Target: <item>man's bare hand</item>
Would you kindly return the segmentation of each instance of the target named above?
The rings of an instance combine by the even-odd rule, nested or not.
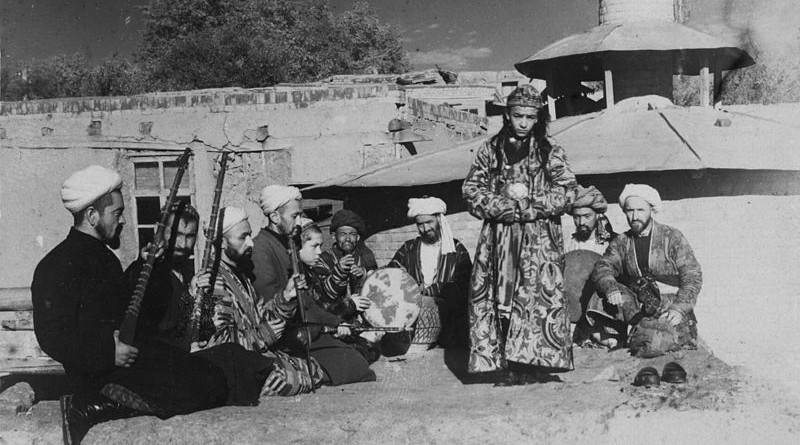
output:
[[[291,276],[284,290],[283,294],[286,301],[291,301],[297,297],[297,289],[307,289],[308,287],[306,279],[303,274],[296,274]]]
[[[611,304],[618,306],[622,304],[623,300],[622,293],[617,291],[607,295],[607,301]]]
[[[338,262],[339,267],[345,272],[347,273],[351,272],[351,268],[355,265],[355,260],[352,254],[347,254],[340,258]]]
[[[120,341],[119,336],[119,330],[115,330],[113,334],[115,345],[115,366],[128,368],[136,361],[138,354],[138,350],[135,346],[128,345]]]
[[[681,323],[683,319],[683,314],[676,310],[672,309],[662,316],[670,325],[675,326]]]
[[[217,304],[214,309],[213,323],[215,328],[219,329],[227,327],[231,327],[236,325],[234,315],[233,301],[230,297],[226,295]]]
[[[353,264],[350,269],[350,274],[355,277],[357,278],[361,278],[362,277],[366,274],[366,269],[361,266],[357,264]]]
[[[355,294],[350,297],[359,312],[363,312],[371,306],[371,300],[367,297]]]
[[[211,273],[208,271],[201,271],[194,276],[190,282],[189,289],[191,295],[196,296],[197,291],[201,290],[206,293],[210,287]],[[224,294],[224,286],[222,278],[218,275],[216,278],[214,293],[220,293]]]
[[[262,395],[273,396],[279,396],[281,392],[286,388],[287,383],[283,374],[277,367],[273,365],[273,370],[267,378],[262,390]]]
[[[349,327],[343,326],[339,326],[338,325],[336,334],[334,334],[334,337],[339,338],[349,337],[351,335],[351,331]]]
[[[140,259],[143,261],[147,261],[149,251],[153,246],[153,242],[148,242],[145,246],[141,248],[140,253]],[[159,243],[159,244],[155,254],[157,260],[162,259],[165,249],[163,241]]]

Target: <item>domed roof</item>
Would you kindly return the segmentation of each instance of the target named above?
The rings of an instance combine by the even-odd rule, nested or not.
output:
[[[614,53],[664,51],[673,53],[673,74],[698,75],[702,66],[708,66],[703,60],[716,61],[721,70],[729,70],[749,66],[755,63],[748,53],[737,46],[736,42],[730,42],[677,23],[664,20],[645,20],[597,26],[587,32],[570,36],[554,43],[516,64],[515,68],[523,74],[531,78],[546,79],[556,68],[564,70],[576,70],[581,73],[580,80],[603,80],[603,58]]]

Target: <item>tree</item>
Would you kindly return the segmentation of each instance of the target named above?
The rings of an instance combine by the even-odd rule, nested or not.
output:
[[[318,80],[335,74],[386,73],[404,72],[410,67],[399,36],[392,26],[380,23],[374,11],[365,3],[357,3],[352,9],[336,16],[330,10],[326,0],[293,1],[271,0],[153,0],[143,11],[145,27],[142,43],[135,58],[146,74],[152,90],[167,90],[238,86],[243,87],[267,86],[282,82],[302,82]]]

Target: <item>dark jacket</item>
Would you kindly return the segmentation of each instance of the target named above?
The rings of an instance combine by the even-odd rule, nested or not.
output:
[[[34,312],[35,335],[43,351],[62,364],[71,383],[79,387],[91,385],[93,379],[111,374],[115,369],[115,345],[112,332],[120,325],[130,296],[128,292],[120,262],[113,252],[101,241],[72,228],[67,238],[46,255],[36,267],[31,288]]]
[[[398,250],[387,267],[400,267],[404,269],[419,283],[424,295],[444,298],[448,300],[455,299],[466,304],[467,295],[472,265],[468,252],[460,241],[454,240],[456,251],[439,257],[437,278],[434,283],[425,288],[421,269],[420,254],[421,238],[417,237],[404,243]]]
[[[253,240],[254,245],[252,253],[253,271],[255,278],[253,285],[260,299],[270,300],[285,289],[291,274],[291,259],[288,249],[288,238],[278,234],[266,228],[263,228]]]

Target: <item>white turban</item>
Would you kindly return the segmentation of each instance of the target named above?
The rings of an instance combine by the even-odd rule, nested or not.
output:
[[[248,217],[247,213],[243,210],[237,207],[225,207],[222,228],[222,233],[223,235],[230,231],[234,226],[243,221],[248,221]]]
[[[657,190],[648,185],[642,184],[626,184],[622,192],[619,197],[619,205],[624,208],[625,202],[629,197],[638,197],[643,199],[650,204],[654,212],[659,212],[662,204],[661,198]]]
[[[303,198],[300,191],[297,187],[278,185],[270,185],[263,188],[260,198],[260,206],[264,214],[266,215],[276,210],[283,205],[293,200],[299,200]]]
[[[115,171],[97,165],[93,165],[76,172],[63,182],[61,192],[61,198],[63,203],[67,210],[74,214],[83,210],[102,196],[112,191],[121,189],[122,184],[122,180],[119,174]]]
[[[441,253],[444,254],[455,252],[455,247],[451,229],[448,221],[445,215],[447,208],[446,203],[441,199],[434,197],[427,197],[425,198],[411,198],[408,202],[408,218],[415,218],[420,215],[433,215],[437,216],[439,222],[441,233],[441,243],[442,241]]]

